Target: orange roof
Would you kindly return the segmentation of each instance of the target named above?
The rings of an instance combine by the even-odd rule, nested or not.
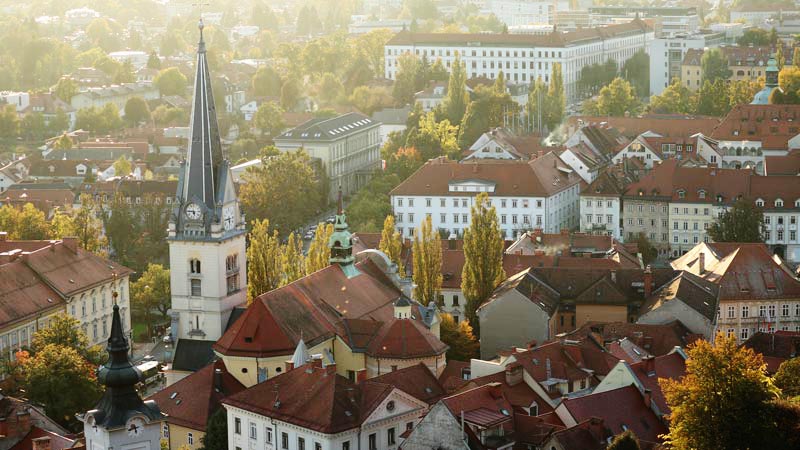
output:
[[[719,125],[709,135],[716,140],[741,141],[761,141],[764,148],[771,149],[786,149],[788,145],[788,140],[800,133],[800,126],[798,122],[800,118],[800,105],[757,105],[748,104],[737,106],[730,111]]]
[[[448,346],[440,341],[434,334],[418,321],[413,319],[395,319],[384,324],[372,340],[367,350],[368,355],[381,358],[405,359],[422,358],[441,355],[446,352]]]

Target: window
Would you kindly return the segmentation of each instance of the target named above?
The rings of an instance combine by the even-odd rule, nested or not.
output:
[[[766,306],[764,305],[760,305],[759,308],[759,317],[766,317]]]
[[[729,306],[728,306],[727,310],[728,312],[727,317],[730,318],[735,318],[735,306],[731,306],[733,305]]]
[[[314,449],[317,450],[322,450],[322,446],[321,443],[317,442],[315,442],[314,445]]]
[[[288,433],[284,432],[282,432],[281,439],[282,439],[281,446],[282,449],[288,450],[289,446],[289,438]]]
[[[458,295],[453,295],[452,300],[452,305],[455,306],[459,306],[459,299]]]
[[[443,198],[441,198],[440,201],[440,207],[444,208],[446,205],[446,200]]]
[[[404,206],[403,205],[403,200],[402,198],[398,198],[397,206],[400,207]]]
[[[301,437],[298,437],[298,450],[305,450],[305,439]]]
[[[348,441],[344,441],[342,444],[342,450],[350,450],[350,442]]]
[[[249,424],[249,435],[250,439],[257,439],[257,428],[255,423],[251,422]]]
[[[191,296],[201,296],[201,280],[199,279],[192,279],[190,280],[191,284]]]
[[[187,437],[187,441],[189,445],[193,445],[194,443],[193,433],[192,432],[188,432]]]
[[[241,434],[241,419],[239,418],[235,418],[235,422],[234,426],[235,430],[234,429],[235,434]]]
[[[784,304],[783,306],[782,304],[782,311],[781,315],[785,317],[788,316],[789,316],[789,306],[788,304]]]
[[[748,318],[749,316],[749,307],[745,305],[746,306],[742,306],[742,318]]]
[[[395,434],[395,428],[389,428],[387,431],[387,443],[390,447],[391,446],[395,445],[396,441]]]
[[[201,274],[201,264],[199,260],[197,259],[194,259],[190,260],[190,273],[193,274]]]
[[[734,337],[735,335],[735,329],[733,328],[729,328],[727,331],[727,336],[730,337]]]
[[[744,340],[748,339],[749,333],[749,329],[747,328],[742,328],[740,334],[741,339]]]
[[[430,198],[426,198],[426,207],[431,207],[431,200]]]
[[[272,444],[272,435],[273,431],[271,427],[266,427],[265,431],[265,435],[266,443],[271,444]]]
[[[408,202],[409,207],[413,207],[414,205],[414,199],[409,197]]]
[[[376,433],[373,433],[369,435],[368,440],[369,446],[368,444],[368,449],[371,450],[377,450],[377,437]]]
[[[162,434],[165,439],[168,439],[169,437],[169,427],[167,423],[164,423],[163,426],[162,430]]]

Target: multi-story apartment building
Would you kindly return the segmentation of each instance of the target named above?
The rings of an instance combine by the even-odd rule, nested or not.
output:
[[[120,112],[120,115],[124,115],[124,108],[127,101],[131,98],[136,97],[140,97],[146,100],[154,100],[160,97],[159,89],[152,83],[123,83],[123,84],[104,87],[92,87],[80,92],[73,96],[70,102],[71,106],[76,110],[92,107],[101,108],[110,103],[114,104]]]
[[[546,0],[488,0],[486,3],[486,9],[509,27],[516,26],[534,24],[552,24],[554,16],[561,11],[568,11],[570,8],[570,2],[563,0],[552,1]],[[554,13],[554,7],[557,9]]]
[[[736,337],[742,343],[758,331],[765,332],[779,330],[800,331],[800,282],[782,262],[776,261],[765,244],[757,243],[700,243],[684,255],[672,262],[673,268],[690,272],[718,285],[719,289],[719,302],[717,330]]]
[[[326,171],[330,184],[330,199],[334,200],[340,186],[344,195],[349,195],[354,193],[368,182],[375,170],[380,169],[380,123],[358,113],[353,112],[330,119],[312,119],[291,130],[284,133],[274,139],[275,145],[280,151],[295,151],[301,148],[308,153],[311,158],[318,160]]]
[[[628,186],[622,196],[622,226],[620,233],[625,241],[631,241],[641,234],[647,237],[650,242],[658,251],[659,258],[666,258],[669,254],[669,203],[671,199],[670,192],[665,192],[653,186],[653,173],[651,172],[638,181]]]
[[[474,198],[481,192],[486,192],[497,212],[501,229],[506,239],[513,239],[525,231],[541,228],[546,233],[557,233],[564,229],[572,229],[578,226],[579,198],[582,182],[581,178],[552,152],[530,161],[472,160],[468,163],[460,163],[441,158],[429,161],[390,193],[397,228],[404,237],[411,237],[427,216],[431,217],[433,227],[447,234],[462,235],[465,228],[469,228]]]
[[[753,176],[750,180],[750,196],[754,201],[756,206],[762,209],[764,216],[764,242],[770,246],[771,250],[789,263],[796,264],[800,262],[800,240],[798,240],[798,222],[800,222],[800,181],[797,176]]]
[[[555,32],[545,35],[521,34],[460,34],[400,32],[385,44],[385,77],[394,80],[399,69],[400,55],[411,54],[420,58],[441,59],[446,68],[450,68],[457,54],[466,66],[468,78],[485,77],[495,79],[502,70],[506,79],[515,83],[529,84],[540,78],[546,82],[550,80],[554,64],[561,64],[566,97],[572,101],[576,98],[581,69],[588,65],[613,59],[620,66],[638,51],[646,51],[654,35],[652,29],[639,19],[626,23],[563,33]]]
[[[695,7],[654,7],[646,6],[640,7],[627,5],[625,6],[598,6],[589,8],[590,27],[605,26],[628,21],[634,18],[650,19],[654,21],[656,37],[667,37],[679,34],[688,34],[695,33],[699,28],[700,20]]]
[[[606,171],[583,190],[580,196],[580,230],[585,233],[592,234],[606,234],[622,241],[621,222],[621,198],[624,188],[616,177]]]
[[[728,62],[728,68],[731,72],[728,81],[755,81],[765,76],[769,61],[773,56],[774,49],[770,47],[748,47],[729,46],[720,48]],[[701,60],[705,50],[701,48],[692,48],[687,51],[681,64],[681,82],[688,88],[695,91],[701,87],[703,81],[702,76]],[[791,55],[787,55],[785,63],[791,65]]]
[[[658,95],[676,78],[680,79],[682,74],[682,63],[687,52],[692,49],[700,49],[719,46],[725,41],[725,33],[697,33],[688,35],[677,35],[657,38],[652,41],[649,48],[650,64],[650,95]]]

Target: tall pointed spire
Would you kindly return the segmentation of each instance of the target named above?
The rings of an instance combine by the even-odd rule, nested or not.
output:
[[[215,105],[208,66],[206,48],[203,35],[204,25],[201,18],[198,24],[199,35],[190,128],[190,136],[186,158],[186,166],[182,181],[181,202],[185,204],[191,203],[204,204],[208,210],[214,210],[219,179],[219,173],[218,169],[223,159]]]
[[[329,247],[331,250],[331,255],[329,261],[332,264],[339,264],[342,269],[349,278],[359,274],[354,264],[355,259],[352,253],[352,234],[350,233],[343,207],[341,185],[338,194],[338,206],[334,226],[334,230],[329,241]]]
[[[94,410],[89,412],[94,416],[96,425],[109,429],[121,426],[134,414],[144,414],[150,421],[163,419],[163,417],[158,407],[152,402],[144,402],[136,390],[136,386],[141,380],[141,372],[133,366],[128,357],[129,344],[124,332],[117,298],[118,294],[115,290],[112,294],[113,302],[113,309],[111,330],[106,349],[109,355],[108,361],[97,369],[97,380],[106,387],[105,393]]]

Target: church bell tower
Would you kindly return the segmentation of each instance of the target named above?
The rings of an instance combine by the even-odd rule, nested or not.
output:
[[[246,272],[245,219],[241,211],[228,162],[223,155],[203,33],[202,19],[199,24],[199,36],[189,138],[186,157],[182,163],[174,207],[169,221],[168,240],[170,252],[172,338],[216,341],[224,331],[232,309],[246,302]]]

